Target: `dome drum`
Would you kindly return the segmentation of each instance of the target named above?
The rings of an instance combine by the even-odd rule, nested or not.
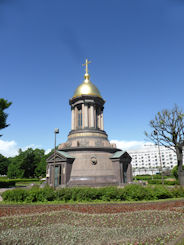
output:
[[[76,105],[81,103],[94,104],[101,106],[103,106],[105,104],[105,100],[103,100],[103,98],[93,96],[89,95],[80,95],[82,96],[74,97],[73,98],[69,100],[69,104],[74,107]]]

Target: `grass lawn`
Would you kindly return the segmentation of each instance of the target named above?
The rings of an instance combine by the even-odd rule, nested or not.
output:
[[[115,204],[81,204],[71,205],[70,204],[62,205],[0,205],[0,244],[40,244],[49,245],[62,244],[66,245],[79,244],[90,244],[100,245],[111,244],[115,245],[128,244],[169,244],[178,240],[178,237],[181,237],[184,231],[184,206],[182,202],[168,202],[157,204],[153,203]],[[181,240],[178,244],[183,244]]]

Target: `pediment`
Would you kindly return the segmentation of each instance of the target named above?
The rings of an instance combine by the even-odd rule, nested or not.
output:
[[[63,156],[57,153],[55,155],[54,153],[50,156],[49,157],[46,161],[49,162],[57,162],[66,161],[67,159]]]
[[[125,161],[131,161],[132,158],[131,157],[128,153],[129,152],[123,151],[119,151],[115,153],[111,156],[111,159],[119,159]]]
[[[129,156],[128,152],[125,152],[120,158],[120,159],[124,159],[131,160],[132,159],[130,155]]]

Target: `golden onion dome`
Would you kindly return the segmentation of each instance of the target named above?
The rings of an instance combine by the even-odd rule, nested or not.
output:
[[[89,63],[87,59],[86,60],[86,64],[83,65],[86,65],[86,72],[84,76],[85,79],[82,84],[80,84],[77,88],[74,93],[73,98],[78,97],[84,95],[89,95],[96,96],[101,98],[101,95],[97,87],[91,82],[89,78],[90,78],[90,75],[88,73],[88,65],[90,62]]]
[[[73,98],[76,97],[84,95],[89,95],[96,96],[101,98],[101,95],[97,87],[89,80],[85,79],[83,83],[77,87],[77,89],[75,90]]]

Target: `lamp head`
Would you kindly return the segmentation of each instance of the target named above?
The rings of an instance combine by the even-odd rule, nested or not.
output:
[[[55,128],[54,132],[55,134],[59,134],[59,128]]]

